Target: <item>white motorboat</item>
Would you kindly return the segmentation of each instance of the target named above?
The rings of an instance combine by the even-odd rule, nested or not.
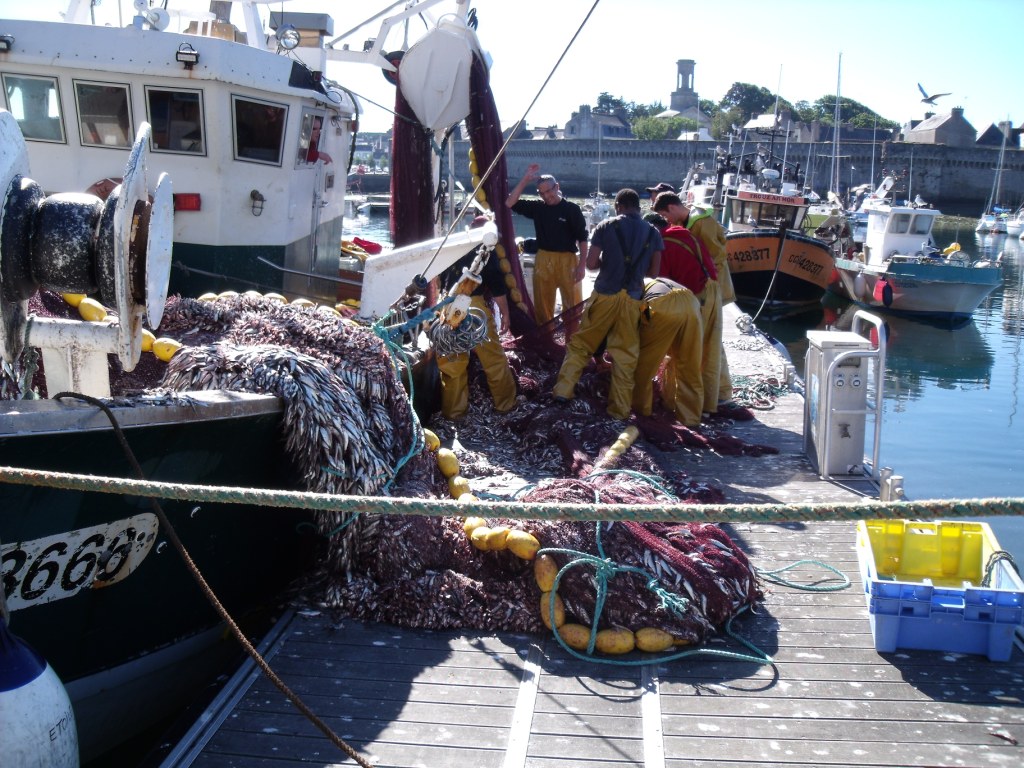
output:
[[[998,259],[972,261],[955,243],[941,252],[935,248],[931,236],[933,226],[941,212],[937,209],[873,198],[862,206],[867,215],[867,233],[863,251],[852,258],[836,258],[836,265],[839,281],[833,289],[861,305],[889,312],[953,322],[969,318],[985,298],[1002,283],[1002,270]]]

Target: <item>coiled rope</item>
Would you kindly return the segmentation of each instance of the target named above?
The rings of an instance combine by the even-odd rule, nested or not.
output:
[[[733,389],[733,400],[742,405],[757,410],[770,410],[774,408],[775,401],[781,396],[788,392],[789,388],[776,377],[770,376],[735,376],[732,381]]]

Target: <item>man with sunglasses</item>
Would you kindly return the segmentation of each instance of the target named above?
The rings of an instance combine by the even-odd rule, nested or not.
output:
[[[536,233],[537,251],[533,275],[533,298],[535,319],[539,326],[548,323],[554,316],[556,293],[560,293],[561,307],[563,312],[582,302],[582,280],[584,275],[588,236],[586,221],[580,206],[565,199],[554,176],[540,174],[540,164],[529,164],[525,174],[506,199],[506,206],[516,213],[533,220]],[[526,186],[534,182],[540,199],[520,199]],[[566,341],[576,329],[577,321],[566,322]]]

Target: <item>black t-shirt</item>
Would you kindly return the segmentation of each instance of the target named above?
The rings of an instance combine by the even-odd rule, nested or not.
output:
[[[499,264],[499,258],[496,252],[492,251],[480,272],[482,283],[475,288],[472,295],[483,295],[486,291],[493,297],[504,296],[510,293],[505,281],[504,276]],[[440,283],[445,293],[462,277],[463,269],[471,267],[476,254],[476,247],[440,274]]]
[[[550,205],[539,199],[520,199],[512,207],[513,211],[534,221],[537,244],[539,249],[561,252],[577,252],[577,242],[588,240],[588,234],[586,220],[579,206],[563,198],[557,205]]]

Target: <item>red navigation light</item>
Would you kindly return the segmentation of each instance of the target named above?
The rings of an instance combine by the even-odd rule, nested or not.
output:
[[[201,195],[198,193],[173,193],[174,207],[174,211],[201,211]]]

